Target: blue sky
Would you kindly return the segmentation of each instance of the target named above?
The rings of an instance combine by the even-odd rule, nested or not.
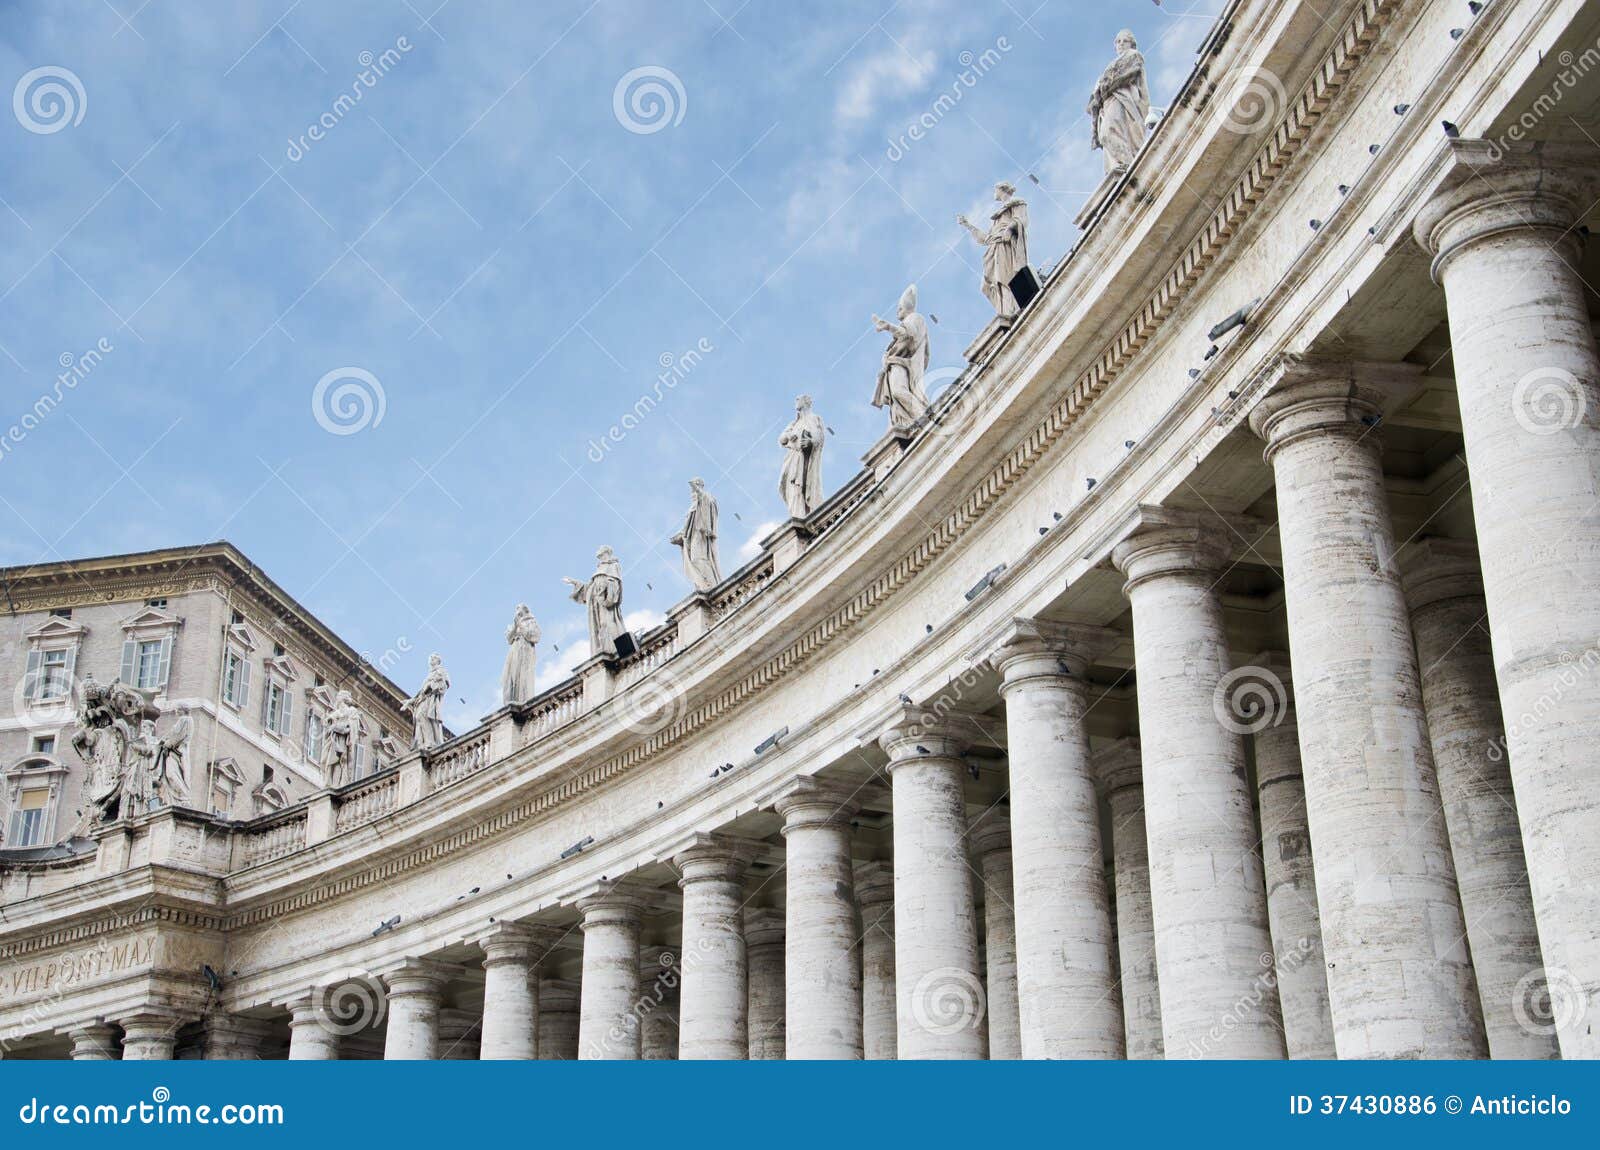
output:
[[[978,288],[980,252],[953,222],[957,211],[982,220],[994,180],[1011,178],[1031,204],[1033,264],[1053,265],[1076,238],[1072,218],[1102,171],[1082,108],[1120,27],[1131,26],[1148,58],[1153,102],[1164,106],[1185,75],[1221,0],[762,3],[749,0],[290,3],[40,0],[0,4],[0,75],[14,105],[0,120],[0,430],[57,390],[62,401],[0,455],[0,565],[229,540],[363,653],[403,652],[392,677],[413,688],[436,649],[455,679],[447,718],[458,731],[492,708],[511,608],[526,600],[543,625],[542,682],[584,653],[583,617],[559,579],[588,576],[600,543],[622,557],[629,620],[647,626],[688,591],[671,537],[688,502],[687,479],[702,475],[722,506],[724,571],[779,517],[776,436],[803,390],[834,429],[823,470],[830,491],[853,473],[886,421],[869,403],[882,339],[869,325],[915,280],[932,325],[932,368],[951,368],[991,313]],[[647,418],[602,452],[590,447],[655,387],[662,360],[709,348]],[[963,98],[917,142],[889,147],[954,84]],[[668,106],[633,111],[622,78],[639,68]],[[345,387],[373,402],[319,418],[313,402],[323,379],[324,407]],[[55,376],[97,346],[100,359],[68,389]],[[986,72],[966,88],[963,67],[993,49]]]

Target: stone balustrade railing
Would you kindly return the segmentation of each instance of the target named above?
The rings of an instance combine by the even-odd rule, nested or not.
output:
[[[484,768],[491,760],[490,749],[491,739],[488,727],[479,727],[430,753],[427,758],[430,789],[436,791]]]
[[[308,808],[303,805],[273,815],[247,830],[238,845],[237,857],[240,867],[248,867],[267,862],[302,849],[307,845]]]
[[[334,829],[339,832],[373,821],[393,811],[398,804],[399,788],[399,774],[397,769],[392,768],[366,780],[338,797]]]
[[[711,607],[715,616],[719,618],[735,609],[742,603],[759,592],[773,576],[776,570],[775,557],[771,552],[765,552],[756,563],[739,580],[723,590],[712,600]]]

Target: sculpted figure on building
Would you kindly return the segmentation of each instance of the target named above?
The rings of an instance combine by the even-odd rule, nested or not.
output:
[[[917,291],[914,284],[907,287],[901,297],[897,309],[898,322],[887,321],[874,314],[872,318],[875,329],[891,333],[891,339],[885,350],[872,403],[876,407],[889,409],[891,431],[908,432],[927,410],[928,401],[923,388],[923,378],[930,356],[928,332],[925,318],[916,311]]]
[[[990,216],[990,225],[986,231],[972,224],[965,215],[957,215],[957,221],[984,249],[982,291],[1000,316],[1013,316],[1020,310],[1009,286],[1012,280],[1028,263],[1027,244],[1028,210],[1026,201],[1018,198],[1014,184],[1003,181],[995,185],[994,198],[999,206]]]
[[[571,598],[586,605],[591,653],[612,656],[616,653],[616,639],[626,631],[622,615],[622,585],[620,563],[609,546],[601,546],[596,553],[597,569],[588,581],[567,578],[563,580],[572,588]]]
[[[1144,61],[1132,32],[1124,29],[1115,38],[1117,55],[1106,68],[1097,82],[1087,109],[1092,125],[1092,147],[1105,151],[1105,170],[1109,173],[1129,166],[1143,145],[1147,135],[1146,119],[1150,108]]]
[[[539,625],[526,604],[518,603],[513,619],[506,632],[508,649],[500,680],[501,704],[518,704],[532,698],[535,693],[536,647],[541,638]]]
[[[430,670],[418,692],[402,705],[402,709],[411,713],[415,722],[412,747],[426,749],[438,746],[446,740],[441,715],[442,702],[450,686],[449,677],[442,665],[442,657],[432,653],[429,657]]]
[[[722,581],[717,549],[718,521],[718,508],[716,500],[706,491],[703,479],[695,478],[690,480],[691,502],[683,528],[671,538],[671,543],[681,548],[685,574],[696,591],[707,591]]]
[[[780,435],[779,443],[786,451],[780,475],[779,490],[791,519],[806,519],[822,502],[822,484],[821,467],[826,428],[821,417],[813,411],[811,396],[802,394],[796,398],[796,417]]]
[[[344,786],[354,781],[356,748],[364,732],[364,720],[349,691],[339,690],[326,723],[321,765],[327,785],[334,787]]]

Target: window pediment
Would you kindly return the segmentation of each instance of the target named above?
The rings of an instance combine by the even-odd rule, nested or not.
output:
[[[251,629],[244,623],[233,623],[228,626],[228,637],[246,652],[253,652],[257,645],[256,637]]]
[[[37,646],[55,642],[70,643],[79,642],[88,632],[88,627],[79,621],[53,616],[26,633],[25,637],[32,645]]]
[[[290,660],[287,655],[274,655],[263,658],[263,666],[268,672],[277,676],[285,683],[294,683],[298,677]]]
[[[119,625],[128,635],[146,635],[159,634],[174,631],[184,623],[183,618],[160,608],[145,606],[133,615],[122,620]]]

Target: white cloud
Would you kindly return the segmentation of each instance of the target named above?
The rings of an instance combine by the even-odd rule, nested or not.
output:
[[[624,614],[624,623],[628,630],[636,634],[649,630],[665,621],[665,616],[662,612],[649,608],[643,608]]]
[[[782,521],[773,520],[761,523],[739,548],[738,557],[741,564],[746,563],[754,559],[761,552],[761,541],[768,536],[782,525]]]
[[[908,94],[919,90],[927,84],[933,72],[937,56],[930,49],[915,53],[897,44],[892,44],[880,52],[866,58],[855,66],[839,93],[836,104],[836,119],[843,124],[857,124],[872,117],[884,95]]]

